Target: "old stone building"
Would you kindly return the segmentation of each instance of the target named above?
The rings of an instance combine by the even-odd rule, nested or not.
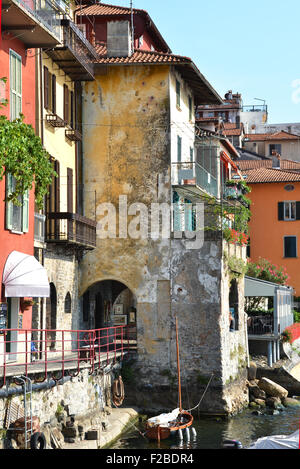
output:
[[[180,333],[181,363],[185,380],[193,396],[193,400],[198,400],[206,383],[213,376],[209,392],[203,402],[203,411],[229,414],[243,407],[248,395],[244,392],[247,343],[243,307],[243,285],[241,272],[234,279],[228,265],[228,256],[245,259],[244,247],[233,254],[222,237],[221,224],[206,232],[209,222],[205,207],[211,204],[216,207],[221,205],[223,182],[234,170],[235,152],[224,139],[208,131],[195,133],[195,106],[202,104],[217,104],[222,100],[190,59],[154,50],[131,50],[130,45],[130,24],[126,21],[107,21],[107,44],[96,44],[99,56],[95,66],[95,82],[85,82],[83,100],[83,138],[85,165],[84,178],[85,215],[92,217],[96,209],[97,227],[97,247],[82,259],[79,292],[82,298],[83,313],[81,319],[82,328],[98,328],[130,323],[136,327],[137,355],[133,368],[141,386],[169,386],[176,378],[175,317],[179,320]],[[230,332],[229,307],[234,309],[236,327]],[[130,290],[130,304],[124,305],[119,294]],[[125,49],[115,52],[113,42],[118,36]],[[131,320],[131,311],[136,314]],[[151,392],[152,401],[156,394]]]

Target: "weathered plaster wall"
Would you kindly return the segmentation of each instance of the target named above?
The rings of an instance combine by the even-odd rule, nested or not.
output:
[[[226,379],[223,368],[222,335],[222,240],[207,239],[199,249],[186,249],[185,241],[176,239],[135,239],[125,236],[118,238],[122,220],[119,224],[119,196],[126,196],[128,205],[139,202],[149,207],[152,202],[171,202],[172,192],[170,181],[170,106],[171,84],[174,80],[167,66],[142,66],[116,67],[107,68],[95,81],[84,86],[84,122],[90,123],[84,127],[85,193],[85,214],[90,217],[96,210],[98,225],[97,248],[85,256],[81,264],[80,295],[97,282],[108,279],[120,281],[130,288],[137,300],[137,321],[138,361],[134,367],[143,385],[168,385],[176,374],[175,314],[179,318],[181,359],[185,377],[191,385],[196,386],[209,378],[212,372],[215,376],[213,386],[216,390],[208,405],[219,408],[224,406],[222,388]],[[104,224],[101,203],[111,203],[116,209],[117,228],[116,237],[112,231],[109,239],[100,239],[101,229]],[[128,215],[128,222],[132,222],[134,217]]]

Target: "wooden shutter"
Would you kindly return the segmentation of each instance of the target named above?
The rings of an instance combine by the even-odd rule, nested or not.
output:
[[[45,65],[44,68],[44,108],[48,109],[49,107],[49,72],[47,67]]]
[[[284,202],[279,202],[278,205],[278,220],[280,221],[284,220]]]
[[[179,135],[177,138],[177,160],[180,164],[181,161],[182,151],[182,139]]]
[[[59,161],[56,160],[54,166],[55,172],[57,173],[57,177],[55,178],[54,197],[54,211],[56,212],[60,212],[60,165]]]
[[[64,120],[68,125],[69,121],[69,90],[67,86],[67,85],[64,84],[64,116],[63,118]]]
[[[51,85],[52,91],[51,95],[52,99],[52,106],[51,106],[53,114],[56,114],[56,76],[53,74],[51,77]]]
[[[67,168],[67,210],[69,213],[73,213],[73,171],[71,168]]]
[[[72,90],[70,93],[70,125],[72,129],[75,129],[74,122],[74,94]]]
[[[29,231],[29,190],[26,190],[23,196],[22,216],[22,230],[24,233]]]
[[[13,228],[12,219],[12,212],[13,206],[12,202],[6,202],[5,207],[6,208],[5,225],[6,229],[10,230]],[[6,174],[6,179],[5,177],[6,183],[6,197],[11,194],[12,190],[12,175],[10,174]]]
[[[300,220],[300,202],[296,202],[296,220]]]

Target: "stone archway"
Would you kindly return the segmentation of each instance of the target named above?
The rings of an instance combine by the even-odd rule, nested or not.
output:
[[[136,339],[136,321],[137,303],[136,296],[126,284],[117,280],[110,279],[97,282],[89,287],[83,296],[83,300],[82,329],[105,329],[117,326],[128,326],[126,329],[126,338]]]

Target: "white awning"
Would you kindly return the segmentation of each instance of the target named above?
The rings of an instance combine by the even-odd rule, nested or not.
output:
[[[7,258],[3,273],[3,283],[5,286],[5,297],[50,297],[50,291],[47,273],[45,268],[40,264],[34,256],[28,255],[14,250]]]

